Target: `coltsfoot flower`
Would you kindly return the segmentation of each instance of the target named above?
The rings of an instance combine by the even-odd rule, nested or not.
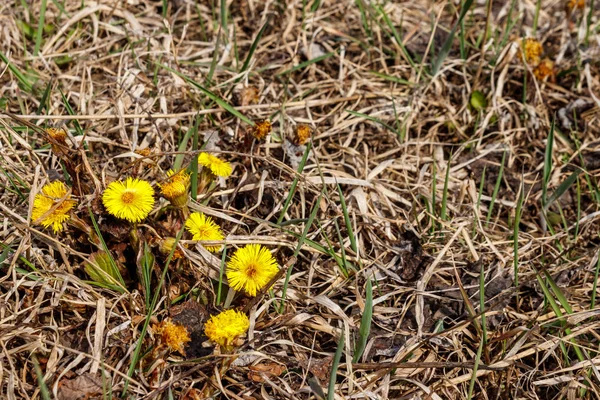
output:
[[[553,78],[555,74],[555,66],[554,62],[547,58],[543,59],[533,71],[534,74],[538,80],[542,81],[548,77]]]
[[[61,128],[56,128],[52,127],[45,130],[47,134],[53,141],[50,141],[52,151],[55,155],[60,156],[65,155],[65,151],[63,146],[67,146],[66,137],[67,139],[67,134],[65,130]]]
[[[524,40],[523,49],[526,62],[532,66],[536,66],[540,63],[543,50],[542,44],[537,40],[533,38],[528,38]]]
[[[168,237],[163,239],[159,243],[159,250],[162,255],[168,256],[173,250],[173,257],[172,255],[173,260],[183,258],[183,252],[178,248],[173,249],[177,242],[175,237]]]
[[[252,135],[258,140],[261,140],[265,138],[272,131],[272,127],[271,122],[267,119],[264,120],[256,122],[256,124],[251,130]]]
[[[180,207],[187,205],[188,199],[188,190],[190,186],[190,174],[183,170],[176,172],[170,169],[167,173],[167,178],[164,183],[160,184],[161,194],[175,206]]]
[[[212,316],[205,324],[205,333],[208,338],[215,343],[226,349],[231,348],[235,339],[246,333],[249,327],[249,319],[244,313],[230,309],[222,312],[216,316]]]
[[[154,204],[154,191],[150,183],[146,181],[129,177],[124,181],[116,181],[109,184],[102,196],[103,203],[109,213],[118,218],[127,220],[134,223],[139,222],[146,218],[152,209]]]
[[[76,203],[67,192],[67,188],[62,181],[56,181],[46,185],[42,189],[42,193],[37,194],[34,200],[32,215],[32,221],[36,224],[40,224],[46,228],[51,227],[56,234],[63,229],[63,223],[70,219],[70,210],[74,207]]]
[[[195,212],[190,215],[185,224],[186,229],[193,235],[193,240],[201,241],[210,240],[223,240],[224,236],[218,224],[213,221],[211,217],[207,217],[202,213]],[[218,252],[223,246],[205,246],[207,250],[214,252]]]
[[[229,284],[232,288],[239,291],[243,290],[249,295],[255,297],[258,291],[268,284],[278,271],[277,263],[268,249],[258,244],[251,244],[239,249],[238,249],[228,263],[226,273]]]
[[[204,167],[210,170],[213,175],[225,178],[229,177],[231,174],[233,169],[230,163],[208,153],[201,152],[198,158],[198,163]]]
[[[310,139],[311,135],[311,129],[308,125],[302,124],[296,127],[295,131],[294,140],[294,144],[299,145],[297,146],[303,145]]]
[[[172,351],[177,351],[184,355],[184,350],[185,344],[191,341],[191,339],[187,330],[183,325],[176,324],[168,320],[166,320],[154,326],[157,333],[161,335],[161,341]]]

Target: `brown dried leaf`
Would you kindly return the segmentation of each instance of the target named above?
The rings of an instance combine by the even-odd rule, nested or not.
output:
[[[247,374],[249,379],[255,382],[264,382],[264,376],[270,377],[273,376],[279,376],[288,369],[284,366],[276,363],[263,363],[248,367],[251,371]]]
[[[72,379],[64,379],[59,383],[58,394],[57,398],[60,400],[84,400],[100,398],[104,392],[102,384],[102,380],[99,376],[88,374],[84,374]]]

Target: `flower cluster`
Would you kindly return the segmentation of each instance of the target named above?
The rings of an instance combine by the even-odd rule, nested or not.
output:
[[[166,177],[154,184],[146,180],[133,177],[127,177],[109,183],[101,195],[101,201],[108,214],[131,223],[130,239],[134,250],[142,255],[140,244],[156,248],[164,255],[172,254],[175,261],[185,258],[183,247],[177,248],[178,240],[171,236],[153,238],[149,240],[139,233],[143,228],[138,224],[148,218],[152,212],[158,217],[165,214],[165,209],[155,209],[155,186],[159,194],[176,208],[177,214],[183,217],[185,228],[193,241],[200,242],[210,252],[217,253],[225,247],[220,243],[203,243],[224,241],[225,235],[213,218],[201,212],[190,213],[188,208],[191,174],[186,169],[171,169],[166,172]],[[106,249],[92,253],[82,268],[93,282],[103,287],[120,291],[126,290],[122,272],[127,273],[120,263],[116,262],[106,244],[86,223],[72,212],[77,203],[72,197],[70,189],[62,182],[56,181],[42,187],[41,192],[36,195],[32,207],[32,223],[41,225],[58,233],[64,229],[64,224],[70,221],[73,227],[82,229],[90,235],[90,240],[96,244],[102,243]],[[231,293],[239,292],[252,297],[256,296],[272,284],[279,271],[278,265],[270,250],[258,244],[250,244],[236,250],[226,264],[225,274]],[[225,351],[230,351],[250,327],[248,315],[230,308],[212,317],[203,325],[206,336]],[[206,152],[201,152],[197,157],[198,165],[202,167],[198,174],[198,192],[209,185],[215,185],[217,178],[228,178],[234,170],[227,161]],[[160,342],[171,350],[184,354],[184,347],[191,339],[187,329],[167,319],[154,326],[154,330],[159,336]],[[48,140],[61,146],[66,144],[67,133],[63,130],[47,129]],[[270,122],[266,119],[255,126],[255,137],[262,140],[271,130]],[[303,143],[310,139],[310,128],[302,126],[297,129],[297,141]],[[151,267],[156,261],[144,251],[142,265]],[[152,281],[152,267],[145,274],[145,285]],[[157,232],[161,229],[150,222],[145,226]],[[169,224],[178,223],[172,219],[168,219]],[[151,156],[151,152],[145,152],[144,157]]]

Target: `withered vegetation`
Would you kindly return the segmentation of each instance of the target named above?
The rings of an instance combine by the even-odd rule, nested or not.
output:
[[[600,398],[598,300],[600,125],[599,1],[447,1],[291,0],[287,1],[99,0],[5,0],[0,3],[0,393],[2,399],[162,398],[293,399],[547,399]],[[236,249],[257,243],[271,250],[280,271],[255,298],[228,289],[224,266]],[[107,214],[101,196],[109,183],[129,176],[149,181],[157,194],[153,211],[135,226]],[[34,199],[46,183],[63,181],[77,203],[62,231],[55,233],[30,218]],[[225,309],[239,310],[250,318],[248,333],[217,347],[205,336],[204,322]],[[218,223],[226,239],[212,242],[214,253],[193,240],[183,225],[189,212],[202,212]],[[173,206],[158,195],[171,169],[190,171],[192,196],[186,205]],[[195,162],[201,150],[222,158],[234,168],[228,179],[216,178]]]

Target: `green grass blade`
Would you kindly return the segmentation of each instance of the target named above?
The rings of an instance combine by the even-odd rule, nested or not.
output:
[[[598,280],[600,273],[600,250],[598,250],[597,255],[596,269],[595,270],[593,288],[592,292],[590,309],[594,309],[595,307],[596,300],[597,296],[597,290]]]
[[[316,200],[310,215],[301,236],[298,239],[298,243],[294,252],[293,257],[297,256],[299,252],[306,240],[309,231],[316,217],[323,194],[322,191]],[[280,305],[280,311],[282,311],[285,303],[287,293],[287,289],[289,281],[291,277],[292,270],[294,265],[293,264],[289,266],[284,282],[282,290],[282,297]]]
[[[102,234],[96,221],[90,206],[88,204],[88,209],[91,220],[96,234],[99,240],[104,251],[109,257],[110,264],[111,268],[114,273],[119,285],[122,286],[123,293],[127,291],[126,289],[125,282],[110,251],[103,238]]]
[[[31,356],[38,384],[38,388],[40,389],[40,395],[42,399],[47,400],[51,400],[50,392],[44,380],[44,375],[42,371],[37,357],[35,353],[32,353]]]
[[[151,250],[146,242],[144,242],[144,252],[143,257],[141,261],[141,266],[142,284],[145,290],[144,292],[145,296],[146,312],[148,312],[150,305],[151,282],[154,263],[154,257]]]
[[[227,246],[225,245],[223,248],[221,263],[219,274],[219,278],[217,295],[216,300],[217,304],[221,304],[221,297],[223,281],[223,277],[225,273],[226,267]]]
[[[345,223],[350,241],[351,247],[355,254],[358,254],[358,249],[355,235],[353,231],[352,222],[349,215],[347,208],[346,202],[341,188],[339,184],[337,184],[338,193],[340,198],[340,203],[342,210],[344,218]]]
[[[12,73],[16,76],[18,80],[21,84],[23,86],[24,90],[30,93],[32,92],[32,85],[22,72],[6,57],[4,53],[0,51],[0,58],[8,67]]]
[[[548,185],[550,178],[552,170],[552,158],[554,138],[555,124],[555,120],[553,119],[550,130],[548,134],[546,147],[545,151],[543,171],[542,184],[542,205],[545,210],[547,201],[547,193]]]
[[[348,278],[348,263],[346,255],[346,251],[343,243],[343,239],[339,225],[337,219],[333,219],[334,226],[336,230],[341,256],[341,262],[338,262],[339,267],[341,272],[344,277]],[[334,248],[330,244],[330,249],[333,254]],[[318,220],[317,222],[321,229],[321,225]],[[327,234],[322,236],[327,239]]]
[[[359,361],[366,347],[371,327],[373,311],[373,304],[372,283],[370,278],[368,278],[366,286],[366,297],[364,309],[361,319],[359,334],[359,339],[356,345],[352,362],[355,363]]]
[[[330,373],[330,378],[328,387],[327,400],[335,400],[335,386],[337,378],[337,370],[338,370],[345,343],[345,337],[343,331],[337,344],[337,348],[333,360]]]
[[[276,224],[280,225],[282,222],[294,196],[300,177],[303,171],[309,154],[311,149],[311,142],[308,142],[302,158],[299,164],[297,169],[297,173],[290,187],[290,189],[279,217]]]
[[[495,203],[499,190],[502,180],[505,163],[506,151],[504,151],[502,157],[501,164],[498,175],[492,195],[492,196],[486,219],[486,226],[488,225],[492,215]]]
[[[190,84],[198,89],[209,98],[231,114],[236,117],[250,125],[254,126],[255,125],[254,121],[253,121],[234,108],[234,107],[217,95],[195,81],[189,78],[183,74],[169,67],[162,64],[157,64],[162,68],[167,70],[175,74],[183,79]]]
[[[537,32],[538,23],[539,19],[539,15],[541,10],[541,0],[537,0],[534,17],[532,31],[532,36],[535,37]]]
[[[524,183],[522,179],[521,182],[515,215],[513,226],[513,258],[514,280],[514,284],[517,288],[519,284],[519,272],[518,268],[519,264],[519,258],[518,254],[519,248],[519,234],[520,228],[519,228],[522,212],[522,208],[524,200]]]
[[[570,174],[559,186],[553,194],[548,198],[545,208],[547,209],[559,198],[576,182],[579,175],[582,171],[581,169],[577,169]]]
[[[344,111],[356,116],[375,122],[381,125],[391,132],[395,134],[397,134],[397,132],[394,128],[375,117],[365,114],[347,109]]]
[[[164,284],[167,272],[175,251],[184,231],[185,227],[183,225],[176,237],[174,244],[165,262],[165,265],[163,269],[151,303],[149,308],[141,331],[133,354],[131,359],[131,363],[128,370],[127,376],[131,378],[140,359],[141,351],[146,334],[155,308],[158,302],[163,285]],[[124,398],[127,393],[129,385],[129,380],[125,380],[125,381],[121,397]]]
[[[53,82],[54,81],[50,80],[47,85],[42,97],[36,113],[37,115],[41,115],[44,109],[48,110],[48,105],[47,105],[53,83]]]
[[[479,290],[480,302],[481,324],[482,332],[482,343],[487,343],[487,328],[485,310],[485,274],[484,267],[485,263],[481,262],[480,265]]]
[[[47,0],[41,0],[40,10],[40,14],[36,33],[35,44],[33,55],[38,56],[41,45],[45,22],[45,17],[47,4]]]
[[[217,35],[215,46],[213,53],[213,57],[210,66],[208,74],[206,75],[205,84],[208,87],[212,85],[212,79],[215,71],[219,56],[219,51],[221,40],[222,34],[219,32]]]
[[[371,74],[385,80],[396,83],[409,86],[415,85],[411,82],[407,80],[393,76],[387,75],[386,74],[374,71],[369,71]]]
[[[277,74],[277,76],[282,76],[302,69],[306,67],[319,62],[327,59],[331,57],[337,53],[336,51],[333,51],[306,61],[299,64],[289,69],[284,71]]]
[[[448,188],[449,180],[450,168],[452,157],[452,155],[450,155],[446,168],[446,172],[445,177],[443,190],[442,197],[442,201],[440,217],[443,220],[447,220],[447,206]]]
[[[251,45],[243,65],[240,71],[240,74],[244,73],[248,69],[253,56],[260,41],[266,29],[270,22],[270,18],[269,16],[257,34],[254,40]],[[235,82],[237,82],[243,78],[239,77]]]
[[[467,400],[471,400],[472,398],[475,385],[477,377],[477,373],[481,357],[484,344],[483,338],[480,342],[476,356],[474,362],[471,379],[469,385]]]
[[[400,48],[405,58],[410,65],[414,71],[417,71],[417,67],[412,58],[410,54],[404,45],[399,33],[387,14],[384,10],[382,6],[376,6],[377,11],[379,12],[383,19],[386,24],[390,30],[396,42]]]
[[[459,27],[468,11],[471,7],[473,3],[473,0],[465,0],[462,6],[459,18],[450,32],[448,37],[444,43],[434,62],[432,66],[432,75],[435,76],[439,71],[441,66],[448,55],[451,49],[458,26]]]
[[[63,104],[69,115],[74,116],[76,115],[63,91],[59,87],[59,91],[60,91]],[[84,132],[78,120],[77,119],[73,119],[73,124],[77,133],[77,135],[82,136],[84,135]]]

